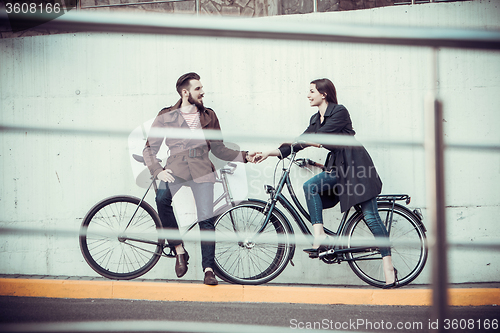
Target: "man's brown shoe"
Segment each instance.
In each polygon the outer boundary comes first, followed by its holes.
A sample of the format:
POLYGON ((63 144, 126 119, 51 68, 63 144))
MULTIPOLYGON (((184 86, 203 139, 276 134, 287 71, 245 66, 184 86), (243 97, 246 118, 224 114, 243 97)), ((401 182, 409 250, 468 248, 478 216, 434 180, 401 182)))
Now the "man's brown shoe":
POLYGON ((179 278, 185 275, 188 269, 188 264, 189 256, 187 252, 183 253, 185 254, 177 254, 176 257, 175 271, 177 276, 179 278))
POLYGON ((209 285, 218 285, 218 281, 216 280, 214 272, 210 270, 207 270, 205 273, 204 280, 204 284, 209 285))

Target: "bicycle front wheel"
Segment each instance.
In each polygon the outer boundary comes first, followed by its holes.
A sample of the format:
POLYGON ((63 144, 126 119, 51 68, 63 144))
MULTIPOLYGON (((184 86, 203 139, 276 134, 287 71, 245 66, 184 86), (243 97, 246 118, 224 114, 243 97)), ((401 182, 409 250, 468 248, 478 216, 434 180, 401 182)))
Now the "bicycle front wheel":
MULTIPOLYGON (((419 220, 414 214, 403 207, 396 204, 392 215, 392 224, 390 224, 389 237, 391 244, 391 253, 393 265, 397 270, 398 274, 399 286, 405 285, 413 281, 420 274, 424 267, 427 259, 427 246, 425 232, 419 220)), ((345 254, 351 268, 358 277, 368 284, 378 287, 383 287, 385 284, 385 280, 380 252, 376 247, 360 252, 349 252, 345 254)), ((359 243, 364 242, 368 243, 376 239, 375 238, 365 222, 362 214, 358 214, 350 222, 346 229, 345 236, 347 236, 347 248, 355 248, 359 243)), ((390 221, 392 209, 392 204, 388 203, 378 203, 378 211, 383 222, 390 221)))
POLYGON ((156 211, 150 205, 136 197, 126 196, 117 196, 105 199, 94 206, 87 214, 82 223, 79 240, 81 251, 86 261, 98 274, 111 279, 134 279, 148 272, 158 261, 163 250, 164 239, 160 239, 158 231, 162 227, 156 211))
POLYGON ((291 240, 293 233, 283 216, 277 212, 273 212, 271 219, 262 233, 257 233, 267 216, 263 214, 265 204, 254 202, 246 202, 227 211, 216 220, 215 225, 216 246, 215 251, 215 271, 220 278, 232 283, 251 285, 266 283, 277 277, 285 268, 293 252, 294 246, 291 240))

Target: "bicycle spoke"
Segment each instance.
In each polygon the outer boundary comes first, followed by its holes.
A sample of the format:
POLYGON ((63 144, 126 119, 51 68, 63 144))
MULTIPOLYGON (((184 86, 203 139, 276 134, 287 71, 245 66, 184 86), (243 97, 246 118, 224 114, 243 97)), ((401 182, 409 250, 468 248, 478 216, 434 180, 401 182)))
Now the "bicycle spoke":
POLYGON ((252 204, 238 206, 221 215, 215 224, 217 236, 224 240, 216 242, 216 254, 215 258, 219 273, 224 277, 232 281, 245 284, 257 284, 273 278, 286 266, 289 247, 283 245, 279 237, 286 234, 282 223, 273 216, 271 220, 261 233, 257 233, 261 227, 266 217, 262 212, 262 206, 252 204), (227 238, 236 236, 234 242, 228 242, 227 238), (241 235, 235 229, 241 231, 241 235))
MULTIPOLYGON (((389 239, 391 243, 391 254, 393 265, 398 271, 398 278, 401 285, 407 284, 415 279, 422 270, 426 260, 425 235, 416 222, 411 219, 406 211, 396 205, 394 211, 390 232, 389 239)), ((357 253, 347 253, 346 256, 352 269, 361 279, 370 284, 375 286, 382 287, 385 283, 382 260, 366 260, 369 256, 382 258, 377 250, 377 253, 367 254, 363 252, 357 253)), ((353 244, 362 237, 375 240, 375 238, 362 218, 352 222, 348 225, 349 244, 353 244)), ((384 222, 391 213, 392 205, 383 203, 379 205, 379 213, 384 222)))

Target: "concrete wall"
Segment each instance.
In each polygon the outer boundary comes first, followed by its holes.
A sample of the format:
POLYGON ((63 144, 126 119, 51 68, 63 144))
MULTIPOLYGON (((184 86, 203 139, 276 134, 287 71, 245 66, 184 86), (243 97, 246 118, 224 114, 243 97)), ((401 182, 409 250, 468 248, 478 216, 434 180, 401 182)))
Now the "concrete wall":
MULTIPOLYGON (((274 140, 235 140, 244 149, 264 150, 274 148, 285 138, 293 138, 302 132, 314 110, 309 107, 306 96, 310 80, 329 76, 337 86, 339 101, 349 109, 359 141, 368 143, 370 139, 422 142, 424 100, 431 86, 431 50, 425 48, 306 42, 272 41, 85 33, 0 39, 0 123, 66 129, 110 129, 124 134, 88 135, 32 131, 0 133, 0 220, 3 227, 77 230, 86 212, 99 200, 115 194, 141 195, 144 189, 136 185, 129 155, 128 135, 139 125, 155 116, 161 108, 176 102, 175 81, 183 73, 194 70, 200 74, 206 91, 205 104, 216 110, 225 136, 232 139, 250 131, 254 137, 274 135, 282 137, 274 140)), ((445 134, 448 142, 500 142, 499 84, 500 54, 496 52, 444 49, 439 51, 440 71, 439 87, 445 108, 445 134)), ((500 227, 496 220, 500 210, 497 188, 500 180, 500 157, 498 153, 475 150, 450 150, 446 152, 447 217, 449 238, 470 243, 498 238, 500 227)), ((420 26, 499 28, 499 6, 493 0, 410 6, 400 6, 356 11, 259 18, 264 24, 268 21, 336 22, 420 26)), ((49 233, 38 235, 28 232, 22 235, 0 235, 0 273, 95 276, 80 254, 77 237, 49 233)), ((413 197, 411 207, 421 207, 426 216, 424 157, 423 149, 366 144, 384 183, 383 193, 408 193, 413 197)), ((450 251, 450 281, 455 282, 498 281, 500 253, 475 249, 450 251)), ((289 266, 275 282, 361 284, 346 265, 324 265, 302 254, 300 245, 295 258, 295 267, 289 266)), ((272 182, 275 160, 268 160, 262 164, 245 166, 249 196, 264 199, 263 184, 272 182)), ((173 260, 162 259, 146 278, 174 278, 173 260)), ((185 279, 202 279, 199 246, 189 243, 193 260, 185 279)), ((325 152, 310 148, 301 155, 324 162, 325 152)), ((311 175, 297 171, 293 177, 297 192, 301 194, 300 185, 311 175)), ((330 225, 334 226, 340 215, 339 208, 326 212, 330 225)), ((429 264, 416 283, 429 283, 429 264)), ((182 219, 193 220, 192 214, 182 213, 182 219)))

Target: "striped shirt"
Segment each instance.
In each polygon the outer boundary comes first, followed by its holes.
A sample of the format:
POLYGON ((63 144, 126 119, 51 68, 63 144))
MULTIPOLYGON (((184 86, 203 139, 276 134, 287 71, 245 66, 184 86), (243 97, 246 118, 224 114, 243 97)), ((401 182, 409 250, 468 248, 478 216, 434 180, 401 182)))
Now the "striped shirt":
POLYGON ((185 120, 191 130, 195 130, 201 128, 200 117, 200 115, 196 107, 190 107, 186 108, 181 108, 181 113, 185 120))

